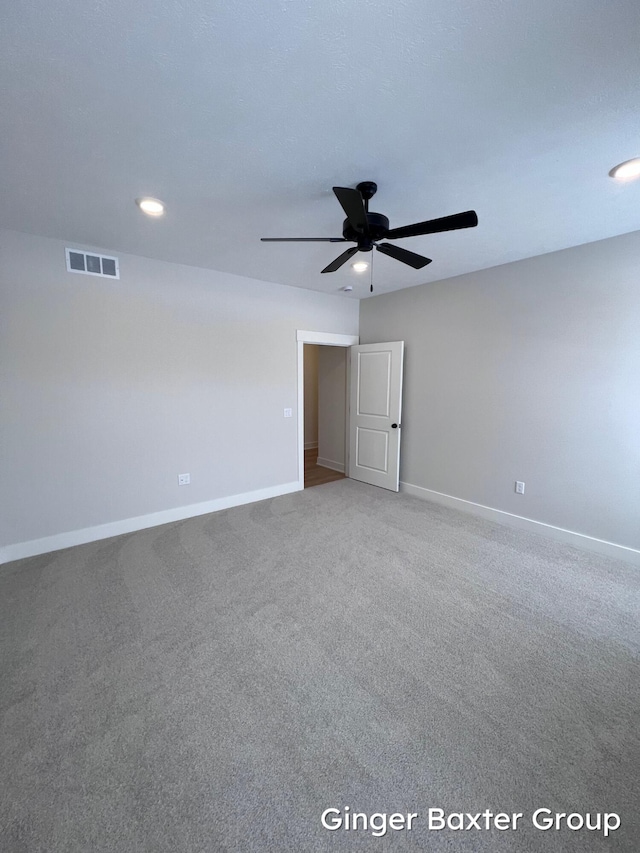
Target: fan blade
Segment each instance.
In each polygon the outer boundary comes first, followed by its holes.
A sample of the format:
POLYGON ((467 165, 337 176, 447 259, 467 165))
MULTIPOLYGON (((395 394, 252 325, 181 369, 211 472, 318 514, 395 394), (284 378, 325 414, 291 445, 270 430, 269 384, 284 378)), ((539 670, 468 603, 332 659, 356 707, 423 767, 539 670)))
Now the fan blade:
POLYGON ((392 244, 383 243, 376 246, 377 250, 397 260, 409 265, 415 269, 420 269, 432 262, 432 260, 392 244))
POLYGON ((347 242, 346 238, 311 238, 306 237, 302 238, 260 238, 261 241, 266 242, 330 242, 334 243, 341 242, 347 242))
POLYGON ((345 263, 356 253, 359 251, 357 247, 351 247, 348 249, 325 268, 320 272, 325 273, 329 273, 334 272, 340 268, 345 263))
POLYGON ((385 239, 396 239, 406 237, 417 236, 478 226, 478 218, 475 211, 471 210, 465 212, 406 226, 389 230, 385 236, 385 239))
POLYGON ((333 190, 344 211, 349 222, 355 230, 366 235, 368 232, 368 226, 364 201, 360 191, 355 189, 338 187, 333 187, 333 190))

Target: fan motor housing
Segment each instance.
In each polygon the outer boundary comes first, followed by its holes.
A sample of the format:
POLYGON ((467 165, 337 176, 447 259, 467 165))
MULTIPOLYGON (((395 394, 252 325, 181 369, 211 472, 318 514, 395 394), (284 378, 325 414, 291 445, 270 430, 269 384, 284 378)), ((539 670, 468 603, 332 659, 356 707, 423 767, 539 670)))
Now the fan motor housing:
MULTIPOLYGON (((369 234, 367 239, 365 238, 364 242, 374 242, 383 238, 389 230, 389 221, 387 217, 382 214, 374 212, 366 212, 369 234)), ((352 227, 347 218, 343 223, 343 236, 347 241, 363 242, 363 234, 352 227)))

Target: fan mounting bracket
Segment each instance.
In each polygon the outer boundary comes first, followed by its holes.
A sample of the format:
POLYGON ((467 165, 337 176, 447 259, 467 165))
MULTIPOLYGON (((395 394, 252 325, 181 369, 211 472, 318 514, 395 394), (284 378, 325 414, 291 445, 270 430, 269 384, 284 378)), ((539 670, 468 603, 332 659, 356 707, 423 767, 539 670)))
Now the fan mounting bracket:
POLYGON ((364 200, 367 201, 373 197, 377 191, 377 184, 372 181, 364 181, 357 184, 356 188, 361 194, 364 200))

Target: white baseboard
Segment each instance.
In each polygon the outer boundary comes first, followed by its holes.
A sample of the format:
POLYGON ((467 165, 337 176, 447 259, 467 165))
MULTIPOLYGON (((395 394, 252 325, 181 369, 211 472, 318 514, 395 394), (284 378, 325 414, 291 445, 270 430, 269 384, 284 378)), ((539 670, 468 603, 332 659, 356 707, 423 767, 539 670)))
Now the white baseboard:
POLYGON ((345 469, 344 463, 341 463, 331 460, 319 457, 318 456, 316 465, 323 467, 343 473, 344 473, 345 469))
POLYGON ((107 538, 226 509, 279 496, 301 490, 302 486, 296 481, 272 487, 189 505, 59 534, 7 546, 0 548, 0 564, 5 563, 107 538))
POLYGON ((538 533, 574 546, 640 566, 640 550, 602 540, 583 534, 561 528, 545 523, 472 502, 408 483, 400 482, 400 490, 407 494, 479 516, 486 519, 520 529, 538 533))
POLYGON ((305 442, 304 447, 305 450, 311 449, 315 449, 319 446, 317 441, 313 442, 305 442))

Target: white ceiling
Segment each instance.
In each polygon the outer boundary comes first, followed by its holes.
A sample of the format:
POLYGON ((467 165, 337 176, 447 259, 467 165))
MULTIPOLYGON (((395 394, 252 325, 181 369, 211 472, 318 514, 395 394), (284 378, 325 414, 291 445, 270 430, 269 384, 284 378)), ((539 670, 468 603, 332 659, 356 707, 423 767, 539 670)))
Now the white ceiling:
POLYGON ((0 40, 0 225, 11 229, 333 293, 353 283, 353 297, 368 295, 368 281, 346 266, 332 276, 319 271, 345 248, 339 244, 264 244, 260 236, 340 236, 343 213, 330 188, 374 179, 380 188, 370 208, 388 215, 393 227, 474 208, 481 224, 475 229, 401 240, 396 243, 435 260, 420 272, 375 253, 374 284, 378 294, 640 229, 640 181, 619 186, 606 175, 617 162, 639 155, 640 5, 636 0, 344 0, 135 0, 25 0, 4 4, 0 40), (166 217, 155 221, 139 213, 133 199, 148 193, 167 202, 166 217))

